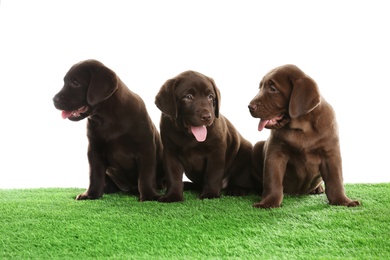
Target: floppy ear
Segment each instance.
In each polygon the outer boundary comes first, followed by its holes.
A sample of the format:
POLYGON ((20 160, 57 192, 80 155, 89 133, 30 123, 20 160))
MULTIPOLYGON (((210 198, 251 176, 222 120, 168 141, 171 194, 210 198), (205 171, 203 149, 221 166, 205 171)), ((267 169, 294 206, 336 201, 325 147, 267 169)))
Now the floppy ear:
POLYGON ((87 101, 89 105, 93 106, 105 100, 111 96, 115 91, 118 87, 118 80, 116 74, 111 70, 104 66, 100 66, 96 67, 94 66, 91 70, 91 78, 88 90, 87 97, 87 101))
POLYGON ((170 116, 175 119, 177 118, 178 114, 176 101, 175 92, 176 87, 178 83, 178 79, 174 78, 175 79, 170 79, 166 81, 159 91, 155 98, 155 103, 158 108, 165 114, 170 116))
POLYGON ((296 118, 302 115, 304 115, 310 112, 317 107, 320 103, 320 94, 317 86, 315 82, 310 78, 302 78, 297 80, 293 83, 293 87, 290 98, 289 105, 289 114, 291 118, 296 118))
POLYGON ((220 101, 221 99, 220 92, 215 83, 213 79, 211 78, 209 78, 213 86, 214 91, 216 95, 214 102, 215 102, 214 107, 215 105, 215 115, 217 119, 219 116, 220 101))

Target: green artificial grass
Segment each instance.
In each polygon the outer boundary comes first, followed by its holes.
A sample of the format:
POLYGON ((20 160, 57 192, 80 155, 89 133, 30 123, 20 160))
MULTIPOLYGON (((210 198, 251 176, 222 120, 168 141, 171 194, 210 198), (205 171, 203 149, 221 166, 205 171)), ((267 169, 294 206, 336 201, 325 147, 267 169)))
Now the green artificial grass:
POLYGON ((104 195, 102 199, 93 201, 74 201, 75 196, 85 190, 68 188, 0 190, 0 259, 172 259, 375 259, 390 259, 390 183, 385 184, 363 184, 345 185, 348 196, 362 201, 363 205, 353 208, 329 206, 325 195, 299 196, 285 196, 282 208, 268 210, 253 208, 252 203, 259 201, 260 196, 230 197, 224 196, 219 199, 199 200, 196 193, 185 192, 185 201, 181 203, 138 202, 136 197, 123 194, 104 195))

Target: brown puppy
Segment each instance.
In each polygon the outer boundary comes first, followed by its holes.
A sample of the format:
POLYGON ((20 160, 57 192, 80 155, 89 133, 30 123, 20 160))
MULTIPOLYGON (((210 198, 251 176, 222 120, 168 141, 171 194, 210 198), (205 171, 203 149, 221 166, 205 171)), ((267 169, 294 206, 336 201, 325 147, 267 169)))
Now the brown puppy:
POLYGON ((87 130, 87 136, 89 141, 88 154, 90 169, 90 185, 86 192, 77 196, 77 200, 100 198, 104 192, 109 193, 121 190, 135 194, 139 193, 141 201, 158 199, 156 177, 160 183, 162 176, 162 146, 159 133, 149 117, 144 103, 138 95, 129 90, 115 73, 97 60, 88 60, 76 64, 70 68, 64 78, 64 85, 60 92, 53 97, 54 105, 57 109, 62 110, 62 118, 74 121, 78 121, 88 117, 87 130))
POLYGON ((183 171, 195 186, 200 186, 201 191, 200 198, 215 198, 220 197, 222 188, 227 188, 228 195, 243 195, 248 190, 252 188, 251 173, 251 157, 252 145, 240 135, 231 123, 219 113, 220 99, 220 92, 211 78, 193 71, 186 71, 171 79, 166 81, 157 95, 155 103, 162 112, 160 127, 162 141, 164 146, 163 159, 167 182, 167 194, 159 200, 165 202, 175 202, 183 200, 183 171))
POLYGON ((326 187, 325 192, 331 205, 358 206, 359 201, 349 199, 345 194, 343 185, 341 157, 340 153, 338 131, 334 111, 321 95, 315 81, 308 76, 297 67, 293 65, 285 65, 274 69, 264 76, 260 84, 260 91, 250 103, 249 108, 252 117, 261 118, 258 128, 259 132, 264 128, 272 129, 268 141, 257 143, 253 150, 253 173, 263 187, 262 200, 253 206, 264 208, 280 207, 284 193, 297 195, 319 193, 323 193, 322 180, 326 187))

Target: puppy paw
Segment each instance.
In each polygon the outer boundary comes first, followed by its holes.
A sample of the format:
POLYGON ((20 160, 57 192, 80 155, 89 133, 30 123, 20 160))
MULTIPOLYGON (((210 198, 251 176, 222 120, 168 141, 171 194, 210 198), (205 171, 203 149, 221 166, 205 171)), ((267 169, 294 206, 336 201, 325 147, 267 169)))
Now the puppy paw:
POLYGON ((361 202, 360 201, 347 199, 347 200, 340 201, 329 203, 330 205, 341 206, 353 207, 361 205, 361 202))
POLYGON ((348 203, 349 204, 345 206, 352 207, 353 207, 361 205, 361 202, 356 200, 352 200, 348 203))
POLYGON ((184 200, 182 196, 163 196, 159 198, 158 201, 163 203, 180 202, 184 200))
POLYGON ((78 200, 93 200, 98 199, 102 196, 92 196, 87 193, 86 191, 85 193, 84 193, 77 195, 75 199, 78 200))
POLYGON ((280 207, 280 205, 274 204, 269 204, 258 202, 260 203, 255 203, 254 202, 253 207, 258 208, 270 209, 271 208, 276 208, 280 207))
POLYGON ((273 199, 269 197, 269 198, 262 199, 260 202, 253 204, 253 207, 258 208, 267 208, 265 209, 273 208, 277 208, 281 206, 281 199, 273 199))

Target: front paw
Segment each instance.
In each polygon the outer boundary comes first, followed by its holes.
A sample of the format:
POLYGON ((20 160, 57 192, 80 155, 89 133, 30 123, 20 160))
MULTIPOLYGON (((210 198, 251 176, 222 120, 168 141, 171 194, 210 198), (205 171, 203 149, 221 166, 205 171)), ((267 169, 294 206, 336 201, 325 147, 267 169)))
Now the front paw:
POLYGON ((156 193, 157 194, 151 194, 141 195, 139 199, 140 199, 140 202, 147 201, 157 201, 159 200, 161 196, 160 195, 156 193))
POLYGON ((353 207, 361 205, 361 202, 356 200, 352 200, 345 206, 352 207, 353 207))
POLYGON ((166 195, 161 197, 157 200, 160 202, 166 203, 177 202, 182 202, 184 199, 182 195, 166 195))
POLYGON ((253 204, 253 207, 258 208, 263 208, 268 209, 273 208, 277 208, 281 206, 281 203, 282 199, 270 197, 266 198, 263 198, 260 202, 253 204))
POLYGON ((353 207, 361 205, 361 202, 356 200, 353 200, 348 199, 344 200, 335 202, 331 202, 329 203, 330 205, 341 206, 353 207))
POLYGON ((75 199, 78 200, 93 200, 98 199, 102 196, 101 195, 99 196, 95 196, 91 195, 87 192, 84 192, 84 193, 77 195, 75 199))
POLYGON ((254 202, 253 207, 258 208, 268 209, 272 208, 276 208, 280 207, 280 205, 276 205, 268 204, 260 202, 259 203, 255 203, 254 202))
POLYGON ((220 192, 216 193, 218 192, 204 191, 200 194, 199 198, 202 199, 211 199, 220 198, 220 192))

